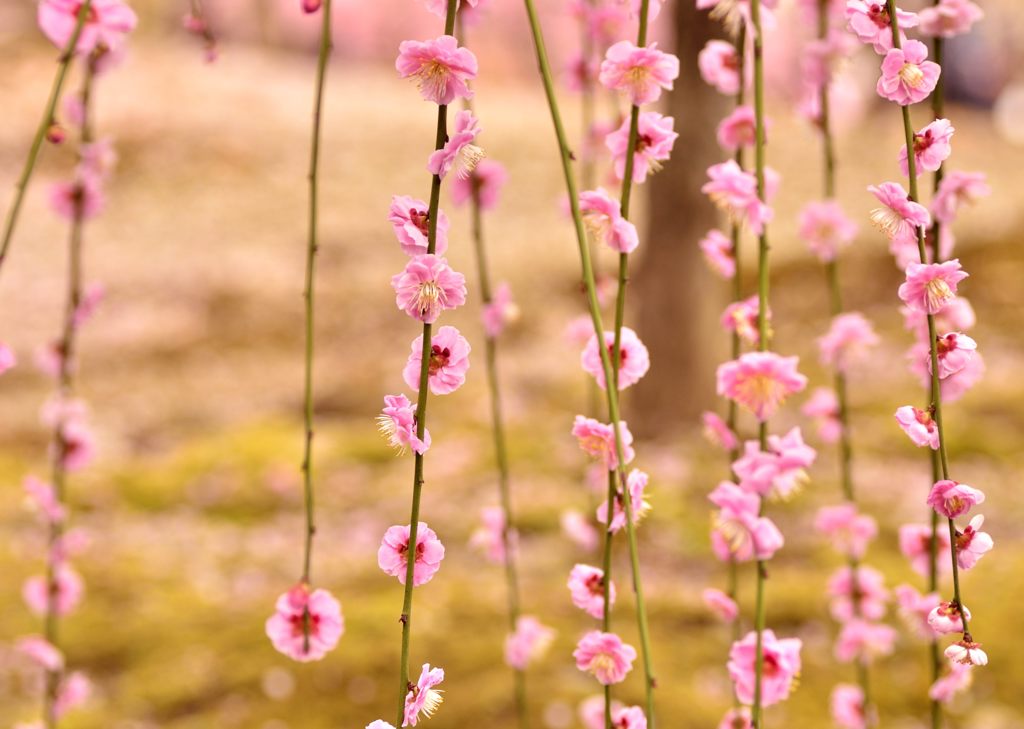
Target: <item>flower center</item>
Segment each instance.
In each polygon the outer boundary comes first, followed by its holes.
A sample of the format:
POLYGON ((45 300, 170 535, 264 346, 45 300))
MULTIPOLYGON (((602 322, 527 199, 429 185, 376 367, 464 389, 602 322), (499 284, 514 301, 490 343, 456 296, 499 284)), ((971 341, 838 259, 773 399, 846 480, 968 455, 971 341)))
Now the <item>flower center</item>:
POLYGON ((602 576, 595 574, 588 577, 585 584, 589 592, 593 595, 598 596, 604 596, 604 585, 602 576))
POLYGON ((429 234, 429 211, 414 210, 409 211, 409 218, 410 220, 424 236, 429 234))
POLYGON ((394 419, 386 414, 377 415, 378 430, 388 443, 392 447, 398 448, 404 451, 404 446, 399 440, 397 436, 398 427, 394 419))
POLYGON ((924 82, 924 75, 919 66, 908 62, 903 65, 898 74, 901 80, 906 84, 912 88, 917 88, 924 82))
POLYGON ((784 398, 784 392, 781 383, 768 375, 756 374, 738 383, 739 400, 756 410, 767 403, 781 403, 784 398))
POLYGON ((422 64, 416 73, 417 81, 417 86, 426 96, 434 98, 443 97, 447 87, 450 74, 449 67, 437 60, 429 60, 422 64))
POLYGON ((904 219, 895 211, 891 208, 886 206, 877 208, 871 211, 870 215, 870 219, 873 224, 890 239, 894 238, 900 231, 905 223, 904 219))
POLYGON ((478 146, 471 144, 466 144, 460 148, 456 156, 455 166, 457 175, 459 179, 466 179, 470 177, 478 164, 485 156, 484 151, 478 146))
POLYGON ((584 223, 586 228, 598 243, 606 243, 611 230, 611 221, 608 215, 594 211, 583 214, 584 223))
POLYGON ((942 278, 935 278, 928 282, 925 287, 925 298, 930 312, 938 312, 954 295, 948 284, 942 278))
POLYGON ((749 531, 737 520, 733 519, 726 519, 720 515, 716 518, 715 529, 725 540, 731 553, 738 554, 749 543, 751 539, 749 531))
POLYGON ((610 673, 615 667, 615 662, 612 656, 606 653, 602 653, 595 656, 591 661, 589 667, 589 671, 593 674, 597 675, 603 673, 610 673))
POLYGON ((447 301, 447 297, 445 292, 435 280, 430 280, 421 283, 417 289, 414 301, 416 308, 424 318, 435 317, 444 307, 447 301))
POLYGON ((436 375, 438 371, 442 369, 448 365, 450 359, 451 353, 449 348, 442 348, 438 345, 432 345, 432 349, 429 364, 429 372, 430 376, 436 375))

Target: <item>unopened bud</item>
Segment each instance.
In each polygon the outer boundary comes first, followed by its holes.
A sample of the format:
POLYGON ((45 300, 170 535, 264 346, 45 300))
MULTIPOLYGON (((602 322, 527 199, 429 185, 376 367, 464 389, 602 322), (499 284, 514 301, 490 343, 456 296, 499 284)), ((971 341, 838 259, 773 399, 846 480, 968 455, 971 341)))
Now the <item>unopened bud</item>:
POLYGON ((322 4, 322 0, 302 0, 302 7, 303 11, 309 14, 317 12, 320 8, 322 4))
POLYGON ((67 133, 64 127, 62 127, 58 122, 52 122, 48 129, 47 128, 46 137, 47 141, 55 145, 59 145, 66 139, 67 133))

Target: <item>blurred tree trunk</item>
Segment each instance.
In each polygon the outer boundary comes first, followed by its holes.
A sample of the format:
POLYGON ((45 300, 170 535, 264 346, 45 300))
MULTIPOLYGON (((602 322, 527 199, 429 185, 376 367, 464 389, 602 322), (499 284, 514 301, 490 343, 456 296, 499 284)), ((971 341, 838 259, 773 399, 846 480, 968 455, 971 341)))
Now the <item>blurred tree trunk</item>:
POLYGON ((721 33, 718 24, 708 20, 707 12, 697 12, 693 0, 677 0, 674 10, 675 50, 681 61, 680 77, 668 97, 668 114, 674 117, 678 136, 670 162, 644 186, 648 191, 647 234, 642 245, 642 257, 631 273, 631 297, 638 310, 638 333, 651 352, 652 367, 628 398, 629 422, 633 433, 650 437, 693 424, 701 411, 715 405, 714 368, 726 351, 726 339, 716 324, 726 294, 725 287, 706 269, 697 242, 719 222, 715 210, 700 191, 709 165, 724 160, 715 138, 716 125, 727 110, 725 99, 703 82, 698 73, 697 57, 707 40, 721 33))

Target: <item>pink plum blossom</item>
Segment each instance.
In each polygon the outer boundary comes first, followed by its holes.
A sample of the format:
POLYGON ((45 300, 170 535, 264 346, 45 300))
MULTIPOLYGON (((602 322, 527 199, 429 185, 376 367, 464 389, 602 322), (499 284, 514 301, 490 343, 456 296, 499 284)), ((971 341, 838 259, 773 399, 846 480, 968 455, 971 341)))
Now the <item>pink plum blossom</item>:
POLYGON ((75 671, 62 677, 57 689, 53 710, 56 717, 60 717, 88 701, 93 691, 92 683, 85 674, 80 671, 75 671))
POLYGON ((808 202, 801 211, 799 217, 799 235, 822 262, 833 261, 841 248, 850 244, 857 236, 858 226, 846 216, 838 202, 833 200, 808 202))
POLYGON ((442 148, 433 152, 429 157, 427 169, 431 174, 444 178, 454 167, 457 177, 464 180, 469 178, 484 155, 482 149, 473 143, 481 130, 479 123, 470 110, 462 110, 455 115, 454 128, 449 134, 447 140, 442 148))
POLYGON ((637 247, 640 241, 634 224, 621 216, 620 203, 600 187, 596 190, 582 192, 579 197, 579 208, 586 228, 595 241, 620 253, 632 253, 637 247))
MULTIPOLYGON (((929 525, 919 524, 905 524, 900 526, 898 536, 899 547, 902 554, 910 561, 912 569, 920 575, 926 576, 930 575, 932 530, 929 525)), ((936 534, 937 540, 936 553, 949 553, 950 545, 950 539, 948 531, 944 529, 939 529, 936 534)), ((939 572, 944 572, 950 569, 949 560, 938 560, 939 572)))
POLYGON ((509 666, 518 670, 525 670, 530 662, 542 657, 554 639, 555 633, 553 629, 542 624, 533 616, 524 615, 519 617, 516 622, 516 630, 506 638, 505 649, 505 661, 509 666))
POLYGON ((16 364, 17 360, 13 350, 5 342, 0 342, 0 374, 2 374, 13 368, 16 364))
POLYGON ((51 458, 59 449, 61 462, 66 470, 72 472, 79 471, 87 467, 94 460, 96 449, 95 438, 87 423, 81 418, 65 419, 60 425, 59 438, 50 444, 51 458))
POLYGON ((736 49, 731 43, 720 40, 709 40, 698 55, 698 66, 702 79, 719 92, 725 95, 736 95, 740 88, 741 80, 739 72, 740 66, 736 49))
POLYGON ((403 272, 392 277, 391 284, 396 293, 396 306, 411 317, 425 323, 433 323, 444 310, 454 309, 464 304, 466 299, 466 289, 465 276, 452 270, 445 259, 431 254, 414 256, 407 264, 403 272))
POLYGON ((587 633, 581 638, 573 654, 578 669, 593 674, 602 685, 609 685, 619 683, 624 680, 637 656, 636 650, 630 645, 625 644, 616 634, 594 630, 587 633))
MULTIPOLYGON (((951 154, 951 138, 955 130, 947 119, 937 119, 913 134, 913 147, 916 173, 919 177, 925 172, 935 172, 951 154)), ((905 144, 900 150, 899 159, 900 168, 905 176, 909 176, 909 169, 907 149, 905 144)))
POLYGON ((829 538, 834 549, 842 554, 859 559, 863 557, 871 540, 877 536, 878 528, 875 519, 869 515, 859 513, 855 504, 847 502, 839 505, 822 507, 816 514, 814 525, 815 530, 829 538))
POLYGON ((704 434, 708 441, 726 451, 730 451, 738 447, 739 441, 736 435, 721 417, 712 412, 704 412, 702 415, 702 420, 704 427, 704 434))
MULTIPOLYGON (((89 11, 76 45, 76 52, 85 55, 99 49, 117 50, 122 46, 125 36, 133 30, 137 23, 137 15, 123 0, 92 0, 89 11)), ((58 48, 65 49, 73 34, 77 23, 79 11, 83 3, 78 0, 42 0, 38 6, 37 21, 44 35, 58 48)))
POLYGON ((899 286, 898 294, 901 300, 910 308, 933 315, 938 313, 956 296, 958 284, 970 275, 962 270, 958 258, 941 263, 925 264, 918 263, 910 264, 906 270, 906 281, 899 286))
MULTIPOLYGON (((438 395, 450 394, 461 387, 465 380, 469 365, 470 345, 454 326, 441 326, 433 336, 431 342, 431 351, 428 370, 428 382, 431 393, 438 395)), ((418 391, 422 358, 423 338, 421 334, 411 344, 411 353, 403 370, 403 379, 411 389, 418 391)))
MULTIPOLYGON (((725 309, 720 319, 720 325, 727 331, 734 332, 743 340, 756 347, 759 340, 759 297, 755 294, 747 299, 729 304, 725 309)), ((770 308, 766 314, 766 320, 771 321, 771 313, 770 308)))
POLYGON ((427 719, 431 718, 443 701, 442 692, 434 688, 444 680, 444 671, 440 668, 431 668, 430 664, 424 664, 419 677, 415 685, 411 686, 405 698, 403 721, 402 726, 416 726, 421 714, 427 719))
MULTIPOLYGON (((429 215, 429 207, 426 202, 407 196, 392 196, 388 219, 393 227, 403 252, 410 256, 428 253, 429 215)), ((444 212, 439 210, 436 229, 436 243, 435 254, 440 255, 446 251, 448 245, 447 236, 450 224, 444 212)))
POLYGON ((894 589, 901 616, 910 629, 916 633, 920 638, 931 640, 935 634, 929 624, 928 618, 931 612, 940 602, 940 596, 936 593, 921 594, 909 584, 901 584, 894 589))
POLYGON ((722 591, 717 589, 708 588, 703 590, 702 595, 702 599, 704 603, 716 617, 727 623, 733 622, 737 617, 739 613, 739 609, 735 601, 728 595, 722 591))
POLYGON ((476 56, 468 49, 459 47, 457 39, 449 34, 427 41, 404 40, 399 47, 400 53, 395 64, 401 78, 414 78, 423 98, 439 105, 450 105, 456 98, 471 99, 473 94, 467 83, 476 77, 478 66, 476 56))
MULTIPOLYGON (((81 600, 85 589, 83 579, 73 568, 66 564, 58 564, 55 568, 55 613, 60 616, 68 615, 77 607, 81 600)), ((46 576, 38 575, 29 578, 23 583, 22 596, 28 608, 33 614, 41 616, 46 614, 48 610, 49 587, 46 576)))
POLYGON ((578 510, 565 510, 560 517, 560 523, 563 533, 572 541, 581 548, 587 551, 595 549, 598 543, 598 532, 578 510))
MULTIPOLYGON (((581 702, 578 709, 578 714, 584 729, 605 729, 605 697, 599 694, 591 696, 581 702)), ((614 699, 609 704, 614 717, 616 711, 620 711, 625 707, 618 701, 614 699)))
POLYGON ((305 662, 319 660, 335 647, 344 631, 344 620, 342 616, 340 603, 326 590, 318 589, 311 591, 308 585, 300 583, 278 598, 273 615, 267 619, 265 626, 266 633, 277 650, 296 661, 305 662))
POLYGON ((733 708, 727 711, 716 729, 753 729, 753 726, 750 707, 744 706, 737 708, 733 708))
POLYGON ((41 636, 29 635, 18 639, 15 644, 15 649, 46 670, 52 672, 60 672, 64 666, 64 656, 58 648, 41 636))
MULTIPOLYGON (((398 578, 399 582, 404 585, 406 580, 410 534, 410 526, 395 525, 386 530, 378 552, 378 566, 387 574, 398 578)), ((413 584, 418 587, 429 582, 439 569, 445 554, 445 549, 435 532, 424 522, 418 522, 413 579, 413 584)))
MULTIPOLYGON (((580 448, 589 455, 602 463, 607 470, 615 470, 620 467, 616 450, 614 432, 612 426, 581 415, 577 415, 571 433, 577 438, 580 448)), ((618 428, 623 454, 624 465, 630 463, 636 455, 632 447, 633 438, 625 421, 619 421, 618 428)))
POLYGON ((985 497, 983 492, 968 485, 950 480, 940 480, 934 484, 927 499, 927 504, 933 508, 939 514, 948 518, 954 518, 967 513, 976 505, 984 502, 985 497))
MULTIPOLYGON (((846 16, 850 30, 864 43, 872 44, 877 53, 884 54, 893 47, 893 39, 891 21, 885 0, 848 0, 846 7, 846 16)), ((903 29, 918 26, 918 18, 916 14, 897 8, 897 19, 900 30, 901 42, 905 38, 902 33, 903 29)))
MULTIPOLYGON (((627 487, 630 497, 629 503, 632 516, 632 524, 637 525, 651 509, 650 505, 644 498, 644 494, 649 478, 646 473, 634 468, 627 477, 627 487)), ((625 499, 620 487, 616 492, 612 507, 612 516, 608 531, 616 533, 626 525, 625 499)), ((608 503, 606 499, 596 510, 596 518, 599 523, 608 524, 608 503)))
MULTIPOLYGON (((470 538, 470 545, 479 550, 492 562, 498 564, 504 564, 506 560, 506 554, 505 535, 507 522, 504 510, 500 506, 481 508, 481 525, 474 530, 470 538)), ((514 530, 508 534, 510 544, 514 552, 516 539, 514 530)))
POLYGON ((497 205, 501 191, 508 179, 507 169, 499 162, 486 158, 480 160, 467 177, 456 176, 451 182, 450 191, 452 202, 456 205, 461 205, 472 198, 475 190, 481 211, 488 211, 494 209, 497 205))
POLYGON ((612 725, 613 729, 647 729, 648 725, 644 709, 638 706, 632 706, 630 707, 619 707, 612 710, 612 725))
POLYGON ((700 240, 699 245, 710 268, 717 274, 723 278, 730 279, 734 277, 736 272, 736 263, 731 239, 719 230, 713 228, 700 240))
POLYGON ((82 174, 75 181, 54 183, 50 189, 50 204, 55 213, 67 220, 75 220, 80 216, 82 220, 92 219, 102 212, 106 202, 101 180, 97 176, 90 174, 82 174))
POLYGON ((973 173, 954 171, 949 173, 944 177, 932 202, 932 211, 936 219, 940 222, 948 225, 954 222, 959 211, 963 206, 975 203, 981 197, 991 195, 991 189, 987 183, 984 173, 973 173))
POLYGON ((629 41, 624 40, 616 43, 609 48, 601 65, 599 81, 606 88, 623 92, 634 107, 656 102, 660 97, 662 89, 672 90, 674 80, 679 74, 679 59, 675 56, 658 50, 656 42, 644 47, 639 47, 629 41))
POLYGON ((53 524, 63 522, 66 516, 66 509, 57 497, 53 486, 33 476, 29 475, 24 479, 23 486, 27 496, 34 509, 41 515, 46 522, 53 524))
POLYGON ((763 422, 771 418, 788 396, 805 389, 808 379, 797 371, 798 357, 786 357, 770 352, 747 352, 736 360, 723 363, 717 369, 717 393, 735 401, 763 422))
POLYGON ((501 335, 506 326, 516 321, 519 317, 520 309, 512 298, 511 289, 506 282, 501 282, 495 289, 490 300, 482 307, 481 316, 485 333, 488 338, 494 339, 501 335))
POLYGON ((895 417, 898 423, 914 444, 921 447, 928 446, 934 449, 939 449, 939 434, 937 424, 929 412, 910 406, 902 406, 895 412, 895 417))
MULTIPOLYGON (((761 688, 762 706, 770 706, 785 700, 794 688, 794 682, 801 670, 800 652, 803 644, 799 639, 777 639, 773 631, 765 630, 762 634, 762 649, 761 658, 763 665, 761 688)), ((753 704, 756 683, 757 635, 752 630, 741 640, 733 643, 729 655, 728 670, 734 685, 736 696, 741 703, 753 704)))
POLYGON ((970 0, 941 0, 937 4, 922 9, 919 14, 920 22, 920 31, 925 35, 935 37, 949 38, 970 32, 972 26, 984 16, 982 9, 976 4, 970 0))
POLYGON ((931 217, 925 207, 909 199, 908 193, 900 184, 893 182, 885 182, 878 186, 869 186, 868 189, 883 205, 872 210, 870 215, 872 223, 893 243, 917 246, 917 229, 931 225, 931 217))
POLYGON ((739 148, 753 147, 756 141, 755 111, 751 105, 739 105, 733 111, 720 122, 717 128, 717 141, 724 150, 735 153, 739 148))
POLYGON ((907 40, 901 48, 891 48, 886 54, 881 66, 881 75, 877 83, 876 90, 879 95, 902 106, 915 104, 925 99, 934 90, 941 72, 939 65, 927 60, 928 50, 924 43, 914 40, 907 40))
POLYGON ((709 181, 700 188, 716 206, 736 222, 745 222, 755 235, 760 235, 764 224, 772 219, 772 209, 760 200, 756 176, 742 170, 734 159, 710 166, 707 170, 709 181))
POLYGON ((950 672, 936 680, 929 689, 929 696, 932 700, 945 703, 950 701, 954 696, 970 687, 973 677, 972 664, 952 663, 950 667, 950 672))
MULTIPOLYGON (((661 169, 661 163, 669 159, 675 140, 679 135, 674 130, 674 118, 651 111, 644 111, 639 114, 637 139, 633 154, 633 164, 632 181, 637 184, 644 183, 649 173, 654 174, 661 169)), ((621 181, 625 175, 627 150, 629 142, 630 121, 627 117, 619 128, 607 135, 605 142, 613 157, 615 175, 621 181)))
POLYGON ((840 622, 846 622, 857 616, 870 620, 879 620, 884 616, 890 592, 884 587, 884 576, 876 569, 867 566, 859 565, 854 573, 849 566, 841 567, 829 580, 827 590, 830 600, 830 610, 833 617, 840 622))
MULTIPOLYGON (((940 379, 945 379, 960 372, 968 367, 976 352, 977 344, 971 337, 958 332, 951 332, 937 338, 936 346, 937 350, 937 357, 940 379)), ((931 373, 931 359, 929 355, 927 363, 929 374, 931 373)))
POLYGON ((988 661, 987 655, 981 648, 981 643, 971 641, 964 639, 947 647, 943 654, 954 664, 962 664, 966 666, 982 666, 987 665, 988 661))
POLYGON ((398 450, 401 455, 407 446, 421 456, 429 449, 431 441, 429 432, 425 428, 422 440, 416 436, 416 423, 415 408, 404 394, 384 396, 385 404, 382 414, 377 418, 379 430, 387 440, 389 445, 398 450))
POLYGON ((897 632, 892 627, 882 623, 875 623, 855 618, 844 623, 841 629, 835 645, 835 657, 842 662, 850 662, 855 660, 868 661, 878 657, 891 654, 897 637, 897 632))
MULTIPOLYGON (((568 580, 568 586, 573 604, 595 618, 599 619, 603 617, 605 590, 604 570, 584 564, 576 564, 571 571, 568 580)), ((614 605, 616 594, 614 582, 610 580, 607 585, 609 606, 614 605)))
POLYGON ((367 725, 366 729, 396 729, 393 725, 385 721, 381 720, 376 720, 367 725))
POLYGON ((976 515, 970 521, 967 527, 965 527, 962 533, 958 533, 956 539, 956 553, 958 565, 961 570, 969 570, 988 552, 994 547, 994 541, 988 533, 981 531, 985 518, 981 515, 976 515))
POLYGON ((971 618, 970 610, 965 606, 960 606, 952 602, 942 602, 932 609, 927 618, 928 625, 934 633, 942 635, 964 632, 963 616, 970 622, 971 618))
POLYGON ((726 481, 719 484, 708 498, 720 509, 714 516, 711 536, 712 546, 717 557, 723 561, 749 561, 753 559, 769 560, 784 543, 783 535, 769 518, 760 516, 760 498, 755 494, 746 491, 735 484, 726 481))
POLYGON ((822 363, 830 366, 841 372, 846 372, 853 362, 866 360, 868 349, 878 345, 879 339, 870 321, 858 312, 847 312, 837 316, 832 320, 830 328, 826 335, 818 339, 820 354, 822 363))
POLYGON ((818 429, 817 433, 820 440, 828 445, 838 442, 842 434, 842 426, 837 396, 833 390, 826 388, 816 388, 801 409, 802 414, 816 420, 818 429))
MULTIPOLYGON (((623 326, 621 330, 618 370, 617 375, 618 390, 622 390, 638 382, 647 372, 650 366, 649 352, 633 329, 623 326)), ((606 388, 605 374, 601 363, 596 334, 589 339, 581 355, 581 366, 588 373, 594 376, 601 390, 606 388)), ((604 334, 604 341, 610 357, 613 353, 615 333, 607 330, 604 334)))
POLYGON ((869 725, 865 709, 864 694, 860 687, 849 684, 837 684, 831 694, 830 705, 832 717, 836 725, 842 729, 867 729, 869 725))

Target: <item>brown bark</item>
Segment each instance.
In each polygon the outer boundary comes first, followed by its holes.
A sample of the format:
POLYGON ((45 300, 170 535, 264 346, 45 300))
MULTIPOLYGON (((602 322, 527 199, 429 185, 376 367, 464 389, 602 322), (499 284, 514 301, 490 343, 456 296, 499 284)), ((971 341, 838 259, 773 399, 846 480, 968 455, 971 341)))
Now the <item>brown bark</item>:
POLYGON ((726 297, 726 286, 707 271, 697 244, 701 237, 720 222, 714 208, 700 191, 709 165, 725 159, 715 140, 715 127, 727 109, 727 101, 700 79, 696 57, 708 39, 720 34, 720 25, 709 20, 706 12, 697 12, 693 0, 679 0, 675 5, 676 52, 680 59, 680 76, 668 98, 668 114, 673 115, 678 136, 670 162, 648 182, 647 230, 642 257, 631 273, 631 296, 638 314, 638 333, 650 350, 652 365, 648 374, 628 397, 630 428, 636 434, 651 437, 694 424, 700 411, 715 406, 714 373, 716 363, 726 355, 726 339, 716 324, 726 297))

